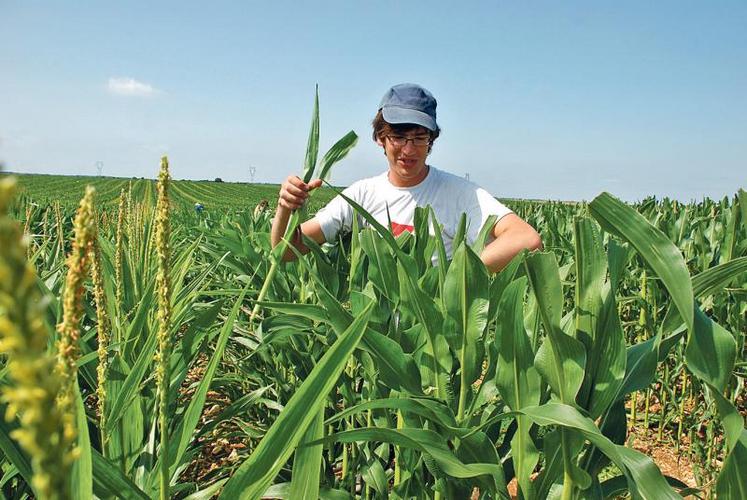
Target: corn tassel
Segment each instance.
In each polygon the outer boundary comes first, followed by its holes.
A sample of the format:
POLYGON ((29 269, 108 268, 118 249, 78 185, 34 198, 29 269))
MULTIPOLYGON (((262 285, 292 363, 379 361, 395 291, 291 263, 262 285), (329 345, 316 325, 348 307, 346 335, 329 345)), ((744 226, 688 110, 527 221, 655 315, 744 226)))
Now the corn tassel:
POLYGON ((101 442, 102 452, 105 452, 106 437, 105 433, 106 421, 106 391, 105 387, 108 365, 108 350, 111 328, 108 315, 103 280, 100 249, 96 237, 98 232, 96 227, 96 232, 89 248, 91 264, 91 273, 94 286, 94 291, 97 319, 98 347, 97 351, 99 362, 97 369, 97 375, 98 383, 97 387, 98 407, 100 418, 99 426, 101 434, 101 442))
POLYGON ((171 345, 170 332, 171 311, 170 296, 171 288, 169 276, 169 260, 170 256, 169 239, 170 232, 168 187, 170 180, 168 168, 168 159, 164 156, 161 161, 161 168, 158 181, 157 190, 156 221, 156 247, 158 258, 157 284, 158 296, 158 349, 155 360, 159 411, 160 443, 160 499, 165 500, 169 497, 168 421, 167 409, 169 381, 169 358, 171 345))
POLYGON ((61 376, 63 387, 58 402, 66 419, 65 434, 67 439, 74 440, 76 435, 75 424, 76 409, 74 400, 77 381, 77 362, 79 355, 80 323, 84 313, 83 308, 84 283, 87 277, 90 260, 90 246, 95 236, 95 215, 93 209, 93 196, 95 191, 93 187, 88 186, 79 206, 74 222, 74 241, 68 261, 68 271, 66 279, 63 302, 63 321, 56 327, 60 335, 58 342, 57 373, 61 376))
POLYGON ((46 305, 36 284, 37 278, 34 268, 25 258, 26 244, 19 225, 7 216, 8 205, 15 190, 15 179, 9 178, 0 181, 0 350, 8 355, 7 370, 13 383, 3 388, 3 401, 7 403, 6 419, 10 420, 18 414, 20 426, 10 434, 29 455, 33 472, 32 485, 38 498, 54 500, 70 498, 69 476, 75 453, 71 450, 73 441, 69 433, 64 431, 66 416, 56 402, 62 387, 62 381, 55 373, 55 357, 46 351, 49 335, 43 321, 46 305))

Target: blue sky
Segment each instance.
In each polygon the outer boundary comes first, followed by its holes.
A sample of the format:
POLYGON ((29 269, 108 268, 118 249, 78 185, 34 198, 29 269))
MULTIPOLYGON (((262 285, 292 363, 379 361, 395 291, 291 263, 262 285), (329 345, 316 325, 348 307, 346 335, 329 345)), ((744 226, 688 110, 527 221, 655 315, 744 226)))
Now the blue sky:
POLYGON ((499 197, 586 200, 605 190, 630 201, 652 194, 686 200, 731 195, 747 184, 747 1, 510 2, 322 1, 311 2, 106 2, 0 1, 0 161, 11 171, 96 175, 96 161, 104 162, 104 175, 155 177, 160 156, 168 153, 174 178, 248 181, 250 166, 256 169, 255 182, 277 182, 302 168, 315 84, 319 83, 322 150, 352 129, 360 135, 359 145, 333 171, 333 183, 342 185, 386 170, 385 156, 370 138, 370 122, 387 87, 400 82, 419 82, 436 95, 442 133, 428 162, 444 170, 469 177, 499 197))

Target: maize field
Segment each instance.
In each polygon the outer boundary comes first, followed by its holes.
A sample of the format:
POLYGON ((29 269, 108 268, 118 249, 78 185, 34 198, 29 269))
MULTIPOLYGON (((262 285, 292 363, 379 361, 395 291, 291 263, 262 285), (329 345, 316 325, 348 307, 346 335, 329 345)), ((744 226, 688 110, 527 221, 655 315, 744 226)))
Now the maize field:
MULTIPOLYGON (((295 262, 280 263, 286 244, 271 249, 269 231, 278 187, 171 180, 167 158, 163 158, 158 181, 18 175, 0 178, 0 341, 3 417, 0 421, 0 491, 4 498, 251 499, 458 499, 747 498, 747 193, 741 189, 731 198, 688 203, 650 198, 631 206, 604 192, 589 203, 505 201, 543 236, 544 251, 520 254, 500 273, 490 276, 478 257, 487 233, 469 246, 464 223, 455 238, 453 258, 447 259, 437 222, 428 208, 418 209, 414 231, 395 236, 358 207, 353 233, 323 247, 307 242, 313 251, 295 262), (638 435, 692 464, 692 482, 670 475, 630 443, 638 435), (201 214, 191 208, 198 200, 207 206, 201 214)), ((304 176, 323 177, 355 145, 356 135, 348 133, 319 158, 319 123, 316 104, 305 159, 304 176)), ((331 186, 314 193, 310 207, 295 213, 287 232, 335 194, 331 186)))

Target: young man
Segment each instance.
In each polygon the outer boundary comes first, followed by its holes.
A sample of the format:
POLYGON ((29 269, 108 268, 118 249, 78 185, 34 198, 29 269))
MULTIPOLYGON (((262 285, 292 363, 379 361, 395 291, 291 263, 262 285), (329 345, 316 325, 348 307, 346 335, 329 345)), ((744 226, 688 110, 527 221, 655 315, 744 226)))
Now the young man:
MULTIPOLYGON (((395 235, 406 230, 412 231, 415 206, 431 206, 439 223, 444 227, 442 232, 448 256, 452 254, 452 241, 462 214, 466 212, 468 224, 467 241, 472 244, 489 215, 496 215, 498 219, 491 232, 491 239, 481 254, 481 259, 490 271, 498 272, 517 254, 524 249, 534 250, 541 247, 541 239, 533 228, 483 189, 466 180, 426 164, 426 160, 440 131, 436 121, 436 100, 427 90, 417 85, 407 83, 394 86, 384 95, 373 123, 373 140, 382 147, 388 163, 388 170, 381 175, 356 182, 342 192, 369 212, 384 226, 390 226, 395 235)), ((313 217, 300 226, 300 232, 320 244, 334 239, 339 231, 350 231, 355 212, 339 195, 313 217)), ((322 185, 318 178, 306 184, 297 176, 289 176, 280 188, 278 205, 272 228, 271 239, 274 247, 282 239, 292 211, 302 206, 311 191, 322 185)), ((299 234, 295 234, 292 243, 302 252, 308 252, 299 234)), ((293 259, 294 254, 289 250, 284 257, 287 261, 293 259)))

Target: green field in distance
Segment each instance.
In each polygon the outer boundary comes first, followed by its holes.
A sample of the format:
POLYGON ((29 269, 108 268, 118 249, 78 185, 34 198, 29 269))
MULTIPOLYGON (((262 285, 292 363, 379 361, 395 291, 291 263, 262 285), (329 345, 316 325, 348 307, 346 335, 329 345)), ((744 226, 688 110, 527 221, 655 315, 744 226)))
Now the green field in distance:
MULTIPOLYGON (((31 174, 2 173, 0 176, 12 175, 17 177, 22 197, 41 206, 56 202, 65 208, 77 205, 82 197, 86 186, 91 185, 96 188, 96 199, 99 206, 105 209, 116 207, 121 191, 132 189, 133 200, 152 205, 155 201, 155 179, 136 178, 31 174)), ((272 209, 276 205, 279 185, 187 180, 172 180, 170 197, 176 209, 192 209, 196 203, 201 203, 206 211, 240 211, 254 208, 261 200, 266 200, 272 209)), ((311 200, 309 209, 314 211, 328 202, 335 194, 334 190, 325 187, 320 189, 311 200)))

